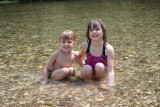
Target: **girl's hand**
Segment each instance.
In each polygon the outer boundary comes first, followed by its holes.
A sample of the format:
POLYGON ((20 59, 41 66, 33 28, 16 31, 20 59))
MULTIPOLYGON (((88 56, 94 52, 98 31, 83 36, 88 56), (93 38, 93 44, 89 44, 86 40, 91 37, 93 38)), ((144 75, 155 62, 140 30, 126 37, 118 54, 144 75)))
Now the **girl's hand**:
POLYGON ((48 82, 49 81, 45 80, 40 83, 42 84, 47 84, 48 82))
POLYGON ((112 87, 116 85, 113 84, 107 84, 108 87, 112 87))

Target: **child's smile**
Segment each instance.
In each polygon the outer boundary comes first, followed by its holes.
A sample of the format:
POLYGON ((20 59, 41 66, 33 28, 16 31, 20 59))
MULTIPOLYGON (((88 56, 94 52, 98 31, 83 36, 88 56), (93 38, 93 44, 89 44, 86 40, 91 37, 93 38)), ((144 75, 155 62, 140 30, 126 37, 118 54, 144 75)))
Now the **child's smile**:
POLYGON ((93 40, 97 40, 102 37, 102 29, 100 28, 94 28, 90 29, 90 38, 93 40))
POLYGON ((93 40, 97 40, 103 36, 101 36, 102 34, 100 30, 95 32, 90 32, 90 38, 93 40))
POLYGON ((67 50, 70 49, 70 48, 71 47, 67 46, 62 47, 67 50))
POLYGON ((74 42, 71 40, 61 40, 60 42, 61 48, 63 51, 68 52, 72 50, 74 42))
POLYGON ((64 47, 65 49, 69 49, 71 47, 65 46, 64 47))
POLYGON ((99 35, 92 35, 93 38, 95 38, 99 37, 99 35))

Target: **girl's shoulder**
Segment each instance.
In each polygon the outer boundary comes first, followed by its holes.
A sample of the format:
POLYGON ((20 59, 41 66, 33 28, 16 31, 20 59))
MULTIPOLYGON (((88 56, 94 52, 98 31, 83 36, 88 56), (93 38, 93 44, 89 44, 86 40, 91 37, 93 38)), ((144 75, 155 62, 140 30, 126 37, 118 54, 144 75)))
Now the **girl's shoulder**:
POLYGON ((88 46, 88 42, 86 41, 84 42, 82 42, 83 47, 84 46, 88 46))
POLYGON ((111 54, 113 55, 114 54, 114 50, 113 46, 108 43, 106 43, 106 52, 107 56, 111 54))
POLYGON ((108 43, 106 43, 105 47, 106 45, 106 50, 108 47, 109 51, 110 49, 114 49, 113 46, 108 43))
POLYGON ((86 48, 88 46, 88 42, 86 41, 84 42, 82 42, 81 46, 82 48, 86 48))

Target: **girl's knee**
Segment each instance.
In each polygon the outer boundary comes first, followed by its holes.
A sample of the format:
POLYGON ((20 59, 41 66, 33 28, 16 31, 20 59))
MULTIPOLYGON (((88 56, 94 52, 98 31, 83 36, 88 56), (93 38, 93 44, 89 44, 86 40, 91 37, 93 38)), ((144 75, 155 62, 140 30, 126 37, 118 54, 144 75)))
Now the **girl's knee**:
POLYGON ((100 80, 106 77, 106 73, 105 66, 103 63, 97 63, 95 66, 95 78, 99 80, 100 80))
POLYGON ((102 63, 98 63, 95 65, 95 69, 98 70, 104 70, 105 69, 105 65, 102 63))
POLYGON ((82 71, 87 71, 85 72, 92 70, 92 67, 89 65, 84 65, 82 69, 82 71))
POLYGON ((81 72, 86 74, 91 72, 92 71, 92 67, 89 65, 84 65, 81 72))
POLYGON ((89 65, 84 65, 82 69, 81 74, 82 78, 87 79, 91 79, 92 73, 92 67, 89 65))

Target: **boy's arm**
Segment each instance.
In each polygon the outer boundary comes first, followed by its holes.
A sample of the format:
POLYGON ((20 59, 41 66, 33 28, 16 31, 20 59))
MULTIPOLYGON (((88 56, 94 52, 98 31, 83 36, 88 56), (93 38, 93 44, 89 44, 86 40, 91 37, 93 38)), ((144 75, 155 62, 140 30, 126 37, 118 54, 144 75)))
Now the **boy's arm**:
POLYGON ((78 55, 80 59, 77 60, 81 60, 82 65, 81 68, 84 64, 84 63, 81 58, 85 55, 87 44, 87 42, 83 42, 81 45, 80 50, 78 53, 78 55))
POLYGON ((81 45, 79 53, 79 56, 82 57, 85 55, 86 47, 86 43, 84 41, 81 45))
POLYGON ((108 78, 108 85, 110 86, 114 86, 115 85, 114 80, 115 75, 114 72, 114 50, 112 46, 110 45, 108 45, 107 48, 107 60, 108 68, 107 66, 108 78))
POLYGON ((49 83, 48 82, 48 72, 50 69, 50 68, 55 60, 56 60, 57 54, 58 56, 57 52, 56 52, 52 54, 49 58, 46 65, 44 67, 43 75, 43 79, 42 83, 45 84, 49 83))
POLYGON ((77 64, 81 67, 83 67, 83 63, 80 56, 78 51, 76 51, 75 54, 75 60, 77 64))

